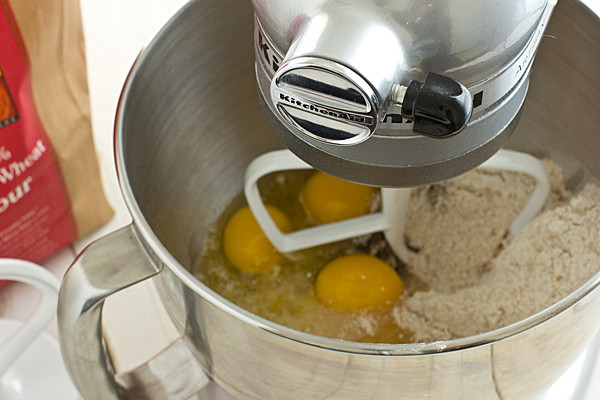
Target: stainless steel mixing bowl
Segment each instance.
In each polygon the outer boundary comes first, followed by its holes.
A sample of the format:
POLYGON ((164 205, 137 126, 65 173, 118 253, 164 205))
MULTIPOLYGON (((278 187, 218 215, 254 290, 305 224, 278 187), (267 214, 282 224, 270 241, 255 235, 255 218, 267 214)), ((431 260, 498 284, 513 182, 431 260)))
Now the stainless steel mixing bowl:
MULTIPOLYGON (((363 344, 323 338, 293 330, 260 318, 227 301, 200 282, 189 272, 208 230, 231 199, 241 191, 244 171, 249 162, 261 153, 281 147, 261 114, 253 69, 252 10, 249 2, 226 0, 215 2, 198 0, 188 3, 159 33, 136 61, 123 91, 116 123, 116 150, 118 171, 123 194, 133 217, 133 224, 95 242, 78 257, 66 276, 60 296, 59 329, 64 357, 74 381, 85 399, 106 399, 134 394, 117 384, 102 343, 100 315, 105 297, 152 276, 181 338, 151 362, 149 385, 137 385, 136 397, 184 398, 199 389, 197 373, 202 370, 238 399, 519 399, 533 399, 543 393, 585 348, 599 328, 600 302, 600 273, 555 305, 513 325, 476 336, 443 342, 402 345, 363 344)), ((600 114, 598 110, 600 91, 600 20, 579 2, 560 0, 533 67, 530 88, 519 126, 506 147, 553 158, 564 168, 569 188, 576 190, 586 181, 600 181, 600 114)))

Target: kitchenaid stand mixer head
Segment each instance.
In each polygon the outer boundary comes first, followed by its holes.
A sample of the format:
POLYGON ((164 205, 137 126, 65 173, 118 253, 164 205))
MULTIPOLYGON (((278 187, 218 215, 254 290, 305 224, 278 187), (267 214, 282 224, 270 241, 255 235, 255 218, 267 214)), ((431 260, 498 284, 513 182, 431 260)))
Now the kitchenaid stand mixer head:
POLYGON ((451 178, 479 165, 499 150, 514 130, 527 89, 529 70, 556 0, 521 0, 515 3, 494 1, 485 2, 405 1, 366 2, 362 0, 339 1, 333 0, 282 2, 275 0, 254 0, 256 72, 262 105, 270 125, 283 143, 299 157, 316 168, 344 179, 370 185, 401 187, 422 185, 451 178))

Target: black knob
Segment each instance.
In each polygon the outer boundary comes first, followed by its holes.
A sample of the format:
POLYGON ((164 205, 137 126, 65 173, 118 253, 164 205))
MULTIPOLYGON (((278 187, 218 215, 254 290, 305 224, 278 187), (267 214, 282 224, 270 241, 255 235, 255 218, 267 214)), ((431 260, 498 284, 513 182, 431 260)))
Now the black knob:
POLYGON ((471 96, 467 88, 459 82, 446 76, 434 73, 428 73, 425 82, 413 80, 408 85, 402 104, 402 116, 414 122, 413 131, 418 134, 438 138, 442 138, 454 135, 466 127, 472 113, 472 101, 471 96))

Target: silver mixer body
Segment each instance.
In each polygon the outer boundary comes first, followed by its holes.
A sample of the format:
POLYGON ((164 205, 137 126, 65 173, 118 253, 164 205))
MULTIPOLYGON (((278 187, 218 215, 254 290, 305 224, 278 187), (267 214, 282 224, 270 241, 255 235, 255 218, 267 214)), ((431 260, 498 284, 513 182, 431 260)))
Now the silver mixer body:
POLYGON ((316 168, 351 181, 380 186, 416 186, 450 178, 477 166, 499 150, 514 130, 527 90, 531 65, 555 4, 556 0, 522 0, 518 2, 461 2, 403 0, 378 2, 357 0, 343 1, 328 0, 283 2, 275 0, 253 0, 255 15, 255 31, 256 73, 263 109, 271 126, 282 142, 297 155, 316 168), (424 91, 434 75, 448 81, 428 92, 424 91), (457 114, 445 107, 446 102, 460 102, 458 123, 452 123, 457 114), (417 91, 421 96, 414 107, 414 95, 417 91))

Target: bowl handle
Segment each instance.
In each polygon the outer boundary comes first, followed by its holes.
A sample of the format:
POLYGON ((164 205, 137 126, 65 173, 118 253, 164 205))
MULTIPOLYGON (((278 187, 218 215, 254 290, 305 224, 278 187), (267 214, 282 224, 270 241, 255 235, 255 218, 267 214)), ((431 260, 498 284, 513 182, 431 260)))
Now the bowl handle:
MULTIPOLYGON (((102 311, 105 299, 111 295, 132 285, 155 276, 162 272, 162 265, 154 261, 143 247, 134 226, 128 225, 90 244, 77 258, 66 273, 59 295, 58 308, 58 327, 62 353, 69 373, 83 398, 87 400, 100 399, 105 400, 126 397, 123 389, 116 383, 114 371, 109 366, 102 335, 102 311)), ((202 388, 198 386, 198 382, 206 383, 207 379, 191 350, 181 344, 183 340, 178 340, 176 346, 169 346, 157 356, 162 359, 175 358, 179 365, 190 365, 184 370, 193 377, 172 379, 173 369, 164 372, 165 376, 154 375, 153 387, 160 380, 161 387, 154 394, 164 398, 186 398, 202 388), (176 383, 178 388, 168 388, 176 383), (174 397, 168 393, 177 393, 174 397)))

